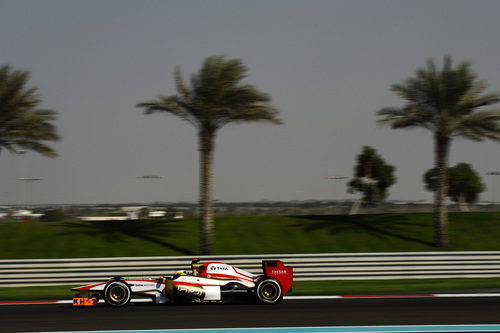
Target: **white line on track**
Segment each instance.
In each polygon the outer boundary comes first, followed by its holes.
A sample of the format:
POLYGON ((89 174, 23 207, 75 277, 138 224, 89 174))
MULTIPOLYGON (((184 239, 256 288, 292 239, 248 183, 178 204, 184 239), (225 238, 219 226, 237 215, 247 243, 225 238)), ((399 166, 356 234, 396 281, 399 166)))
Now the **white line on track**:
MULTIPOLYGON (((431 298, 435 297, 442 298, 455 298, 478 297, 500 297, 500 293, 452 293, 448 294, 411 294, 399 295, 395 294, 387 295, 335 295, 313 296, 285 296, 283 300, 318 300, 341 299, 345 300, 350 299, 391 299, 414 298, 431 298)), ((53 304, 72 304, 73 300, 52 300, 50 301, 0 301, 0 305, 30 305, 53 304)), ((131 302, 137 303, 142 302, 151 302, 151 299, 133 299, 131 302)), ((100 299, 99 303, 104 303, 104 301, 100 299)))
POLYGON ((500 297, 500 293, 465 293, 461 294, 455 293, 451 293, 449 294, 405 294, 397 295, 399 294, 383 295, 336 295, 314 296, 285 296, 284 299, 297 300, 311 300, 334 299, 354 299, 385 298, 389 299, 396 298, 420 298, 443 297, 453 298, 470 297, 500 297))
POLYGON ((95 331, 65 331, 56 333, 218 333, 222 332, 229 333, 288 333, 379 333, 383 332, 390 333, 443 333, 447 332, 451 333, 462 332, 498 332, 500 329, 500 324, 479 324, 475 325, 409 325, 387 326, 336 326, 314 327, 271 327, 247 328, 185 329, 165 329, 143 330, 117 330, 95 331))

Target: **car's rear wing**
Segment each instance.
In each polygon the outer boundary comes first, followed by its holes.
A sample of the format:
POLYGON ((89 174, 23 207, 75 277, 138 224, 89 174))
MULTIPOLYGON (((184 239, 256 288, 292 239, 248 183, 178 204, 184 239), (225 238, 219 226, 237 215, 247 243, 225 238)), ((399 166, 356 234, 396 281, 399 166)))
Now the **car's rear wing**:
POLYGON ((266 277, 270 277, 275 279, 279 281, 283 289, 283 296, 290 291, 293 283, 293 268, 289 266, 285 266, 282 261, 278 260, 263 260, 262 265, 263 271, 266 277))

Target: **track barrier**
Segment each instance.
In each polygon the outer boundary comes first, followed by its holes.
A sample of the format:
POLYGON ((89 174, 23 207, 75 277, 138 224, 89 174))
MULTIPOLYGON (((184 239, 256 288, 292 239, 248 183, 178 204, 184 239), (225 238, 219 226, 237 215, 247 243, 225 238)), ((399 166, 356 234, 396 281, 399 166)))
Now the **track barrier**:
MULTIPOLYGON (((279 259, 294 268, 294 281, 337 280, 421 279, 438 278, 477 278, 500 277, 500 251, 478 251, 474 252, 413 252, 391 253, 343 253, 307 254, 239 255, 200 256, 200 261, 222 261, 256 274, 262 273, 261 261, 265 259, 279 259)), ((116 276, 131 278, 157 278, 161 276, 168 276, 179 270, 190 270, 191 256, 173 256, 169 257, 128 257, 53 259, 14 260, 0 260, 0 287, 40 286, 57 285, 74 285, 97 282, 116 276)))

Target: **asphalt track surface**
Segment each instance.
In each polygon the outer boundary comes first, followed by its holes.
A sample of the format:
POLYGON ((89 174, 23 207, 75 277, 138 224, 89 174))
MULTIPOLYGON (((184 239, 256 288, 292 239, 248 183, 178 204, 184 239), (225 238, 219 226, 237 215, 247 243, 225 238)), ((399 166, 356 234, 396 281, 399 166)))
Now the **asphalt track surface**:
POLYGON ((386 325, 433 325, 500 324, 500 297, 468 297, 466 298, 414 298, 392 299, 360 299, 286 300, 276 305, 242 304, 155 305, 144 303, 135 303, 123 308, 111 308, 101 304, 94 307, 75 308, 70 304, 0 306, 0 332, 25 332, 105 330, 156 329, 260 327, 300 327, 323 326, 386 325))

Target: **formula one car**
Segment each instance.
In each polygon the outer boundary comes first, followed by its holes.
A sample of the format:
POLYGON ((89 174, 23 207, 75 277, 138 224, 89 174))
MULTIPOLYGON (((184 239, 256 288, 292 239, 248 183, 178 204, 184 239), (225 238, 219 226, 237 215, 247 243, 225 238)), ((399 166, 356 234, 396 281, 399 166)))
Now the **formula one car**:
POLYGON ((205 302, 224 302, 244 299, 257 301, 266 304, 273 304, 279 302, 291 289, 293 281, 293 268, 285 265, 279 260, 262 260, 263 275, 256 275, 221 262, 201 262, 197 259, 193 259, 191 265, 192 272, 179 271, 172 277, 161 277, 157 279, 129 279, 118 277, 113 278, 105 282, 73 288, 78 293, 73 299, 73 305, 96 305, 100 296, 104 299, 105 303, 110 306, 119 307, 127 305, 134 295, 151 298, 154 304, 194 302, 198 303, 205 302))

